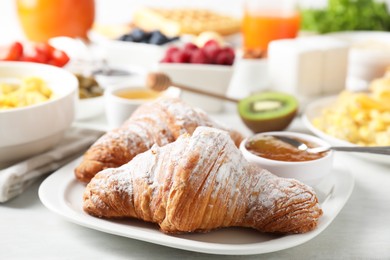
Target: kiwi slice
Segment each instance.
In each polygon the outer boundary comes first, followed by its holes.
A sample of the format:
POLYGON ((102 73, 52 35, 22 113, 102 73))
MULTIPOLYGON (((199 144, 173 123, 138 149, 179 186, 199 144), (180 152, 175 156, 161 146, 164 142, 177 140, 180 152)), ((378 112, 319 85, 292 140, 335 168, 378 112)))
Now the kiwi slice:
POLYGON ((238 111, 241 118, 248 128, 256 133, 272 131, 280 131, 287 128, 296 115, 298 108, 298 102, 295 97, 286 93, 278 92, 262 92, 250 96, 243 99, 238 102, 238 111))

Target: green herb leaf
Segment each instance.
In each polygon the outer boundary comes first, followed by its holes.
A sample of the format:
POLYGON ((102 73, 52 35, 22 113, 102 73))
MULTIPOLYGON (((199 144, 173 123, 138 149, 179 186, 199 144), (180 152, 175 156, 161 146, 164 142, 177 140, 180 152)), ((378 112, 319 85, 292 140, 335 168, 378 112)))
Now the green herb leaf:
POLYGON ((327 8, 323 9, 301 9, 301 30, 314 31, 320 33, 324 33, 340 31, 363 30, 390 31, 390 16, 388 12, 387 5, 385 2, 376 2, 373 0, 329 0, 327 8))

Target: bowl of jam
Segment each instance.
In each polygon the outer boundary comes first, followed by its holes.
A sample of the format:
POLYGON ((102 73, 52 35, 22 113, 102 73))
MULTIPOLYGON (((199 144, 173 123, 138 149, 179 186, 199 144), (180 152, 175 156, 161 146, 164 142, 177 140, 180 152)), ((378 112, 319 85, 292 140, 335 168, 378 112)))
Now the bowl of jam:
POLYGON ((332 169, 333 163, 333 151, 317 153, 311 153, 301 150, 294 146, 278 138, 278 136, 283 136, 291 138, 306 144, 307 147, 312 148, 320 146, 328 146, 330 145, 321 139, 311 135, 300 133, 281 131, 279 132, 270 132, 260 133, 244 139, 240 145, 240 149, 245 157, 248 161, 259 165, 280 177, 296 179, 310 186, 314 186, 320 183, 332 169))

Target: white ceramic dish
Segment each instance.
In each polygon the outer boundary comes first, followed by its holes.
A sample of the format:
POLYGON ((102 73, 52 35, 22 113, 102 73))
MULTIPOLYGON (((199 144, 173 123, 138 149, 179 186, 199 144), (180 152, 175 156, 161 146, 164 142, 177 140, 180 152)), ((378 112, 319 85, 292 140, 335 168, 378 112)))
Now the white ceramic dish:
MULTIPOLYGON (((334 146, 356 146, 356 145, 345 140, 342 140, 332 136, 315 127, 312 123, 312 120, 316 117, 320 115, 323 109, 331 106, 336 100, 338 96, 331 96, 316 100, 312 102, 307 105, 303 114, 302 115, 302 120, 304 124, 311 132, 329 143, 334 146)), ((390 157, 386 155, 373 154, 363 153, 352 153, 360 157, 368 160, 386 164, 390 164, 390 157)))
MULTIPOLYGON (((234 70, 234 66, 215 65, 205 64, 158 63, 158 70, 166 74, 171 78, 172 82, 189 86, 189 87, 222 95, 226 95, 227 93, 234 70)), ((209 97, 191 92, 183 91, 181 97, 185 101, 192 106, 201 108, 207 112, 215 113, 220 112, 223 108, 224 101, 215 98, 209 97)))
POLYGON ((106 220, 90 216, 82 210, 82 196, 85 186, 74 178, 73 170, 81 160, 77 159, 57 171, 44 180, 39 189, 39 198, 46 207, 70 221, 82 226, 108 233, 170 247, 191 251, 223 255, 244 255, 259 254, 277 251, 293 247, 305 243, 320 234, 335 218, 349 198, 354 186, 353 176, 341 166, 337 166, 328 177, 316 189, 324 214, 321 218, 318 226, 315 230, 305 234, 289 235, 273 235, 261 233, 249 229, 233 228, 222 229, 203 234, 168 235, 160 232, 156 225, 137 220, 106 220))
POLYGON ((358 91, 367 89, 369 82, 376 78, 383 76, 389 64, 390 54, 390 32, 366 31, 348 31, 346 32, 340 32, 327 34, 327 35, 347 42, 350 46, 348 58, 348 68, 346 84, 347 88, 354 91, 358 91))
POLYGON ((108 63, 113 65, 120 66, 126 66, 130 65, 143 67, 148 70, 155 69, 156 64, 163 58, 166 48, 169 44, 161 46, 151 44, 141 43, 128 42, 108 39, 99 35, 95 33, 90 33, 90 39, 95 43, 97 48, 100 48, 102 54, 106 59, 108 63))
POLYGON ((76 77, 72 74, 63 69, 52 66, 42 64, 26 62, 11 62, 0 62, 0 79, 9 79, 20 80, 23 78, 33 76, 41 78, 47 83, 48 87, 52 89, 55 96, 53 99, 37 104, 29 106, 0 111, 0 167, 10 164, 14 162, 45 151, 57 144, 62 138, 65 132, 73 122, 75 115, 75 105, 77 98, 77 91, 78 83, 76 77))
MULTIPOLYGON (((258 164, 262 167, 274 173, 279 177, 296 179, 310 186, 314 186, 320 183, 331 171, 333 163, 333 151, 330 151, 324 156, 315 160, 295 162, 272 160, 255 155, 246 149, 246 144, 249 138, 245 138, 240 145, 240 149, 246 159, 251 162, 258 164)), ((306 134, 284 131, 278 131, 276 132, 267 132, 256 134, 255 136, 271 135, 276 136, 285 136, 295 138, 313 143, 320 146, 329 146, 328 143, 318 137, 306 134)))

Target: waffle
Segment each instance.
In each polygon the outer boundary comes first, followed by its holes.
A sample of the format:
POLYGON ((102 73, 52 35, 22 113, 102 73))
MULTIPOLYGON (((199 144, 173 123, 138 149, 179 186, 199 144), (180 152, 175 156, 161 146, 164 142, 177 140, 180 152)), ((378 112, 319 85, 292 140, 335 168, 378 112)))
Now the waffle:
POLYGON ((147 8, 143 8, 136 11, 133 16, 133 23, 138 27, 147 31, 154 30, 159 30, 166 35, 171 37, 186 34, 192 34, 197 35, 205 31, 213 31, 218 33, 221 35, 228 35, 240 32, 241 20, 226 15, 222 15, 209 10, 197 9, 167 9, 147 8))

